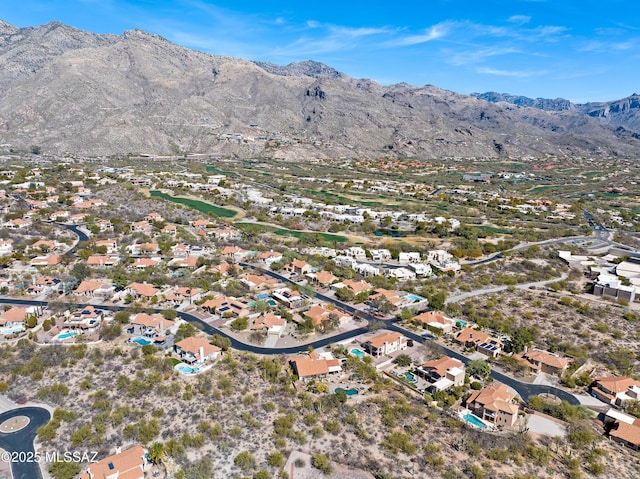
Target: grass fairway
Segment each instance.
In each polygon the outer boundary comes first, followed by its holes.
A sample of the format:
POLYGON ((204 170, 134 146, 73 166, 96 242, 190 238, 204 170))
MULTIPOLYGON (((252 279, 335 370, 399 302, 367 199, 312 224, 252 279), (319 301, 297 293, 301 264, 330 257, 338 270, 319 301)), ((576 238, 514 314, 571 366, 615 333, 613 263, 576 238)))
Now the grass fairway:
POLYGON ((192 208, 203 213, 208 214, 210 213, 221 218, 234 218, 238 214, 236 211, 216 206, 209 203, 188 198, 176 197, 167 194, 157 190, 154 190, 149 192, 151 197, 156 197, 175 203, 181 204, 192 208))
POLYGON ((325 242, 333 242, 344 243, 348 241, 348 238, 344 236, 328 233, 316 232, 307 232, 285 229, 267 225, 252 223, 235 223, 235 226, 242 230, 246 230, 250 229, 257 232, 270 232, 279 236, 291 236, 299 239, 308 236, 319 235, 325 242))

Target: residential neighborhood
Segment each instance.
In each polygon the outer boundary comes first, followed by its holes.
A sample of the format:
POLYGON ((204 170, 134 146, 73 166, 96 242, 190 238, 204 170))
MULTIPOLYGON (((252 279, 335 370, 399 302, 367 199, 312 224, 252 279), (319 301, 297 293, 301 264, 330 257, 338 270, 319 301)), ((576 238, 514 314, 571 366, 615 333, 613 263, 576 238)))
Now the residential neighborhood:
MULTIPOLYGON (((634 288, 636 253, 614 246, 598 251, 606 242, 561 244, 556 237, 531 243, 512 241, 506 234, 488 239, 473 251, 466 236, 472 227, 453 217, 319 202, 314 195, 277 194, 239 176, 198 173, 186 179, 169 170, 140 172, 134 166, 60 171, 42 164, 38 187, 21 189, 16 182, 31 173, 3 183, 0 285, 4 307, 0 315, 0 342, 15 359, 26 344, 38 358, 2 381, 13 401, 23 398, 11 390, 36 391, 23 397, 72 413, 61 384, 84 392, 76 400, 93 411, 105 407, 109 425, 89 426, 62 419, 60 434, 44 429, 42 443, 52 445, 69 438, 79 444, 113 433, 123 446, 96 463, 83 464, 81 477, 133 477, 168 474, 188 466, 186 457, 204 461, 197 445, 223 436, 250 451, 254 429, 273 426, 279 455, 287 444, 311 448, 326 433, 333 441, 341 429, 357 442, 366 433, 344 421, 365 424, 372 407, 382 415, 374 422, 382 451, 412 455, 388 442, 398 440, 420 443, 431 433, 413 431, 409 417, 438 417, 443 429, 464 442, 475 433, 505 439, 526 432, 532 448, 556 440, 581 453, 572 432, 577 428, 593 441, 636 454, 639 445, 637 358, 631 355, 639 309, 634 288), (63 364, 84 364, 70 379, 37 373, 46 351, 64 356, 63 364), (178 421, 176 434, 154 433, 153 423, 173 424, 178 421), (183 197, 215 209, 210 215, 178 201, 183 197), (385 233, 429 231, 429 240, 385 233), (114 193, 128 196, 127 208, 114 209, 114 193), (408 416, 397 420, 389 408, 406 404, 408 416), (287 437, 277 422, 298 424, 287 437), (252 415, 230 411, 235 403, 253 410, 252 415), (153 446, 166 456, 162 461, 151 458, 153 446), (289 408, 301 403, 300 423, 289 408), (234 398, 229 405, 215 406, 222 397, 234 398), (320 221, 328 234, 310 229, 320 221), (131 398, 132 405, 121 404, 118 394, 131 398), (123 413, 132 426, 118 422, 123 413), (190 453, 180 452, 179 440, 190 453), (202 405, 191 410, 189 401, 202 405), (107 371, 95 365, 107 362, 107 371)), ((387 182, 365 184, 355 179, 352 190, 402 196, 403 187, 387 182)), ((239 477, 238 450, 231 459, 221 459, 228 477, 239 477)), ((537 203, 521 210, 523 216, 554 207, 555 203, 537 203)), ((439 444, 459 451, 461 442, 439 444)))

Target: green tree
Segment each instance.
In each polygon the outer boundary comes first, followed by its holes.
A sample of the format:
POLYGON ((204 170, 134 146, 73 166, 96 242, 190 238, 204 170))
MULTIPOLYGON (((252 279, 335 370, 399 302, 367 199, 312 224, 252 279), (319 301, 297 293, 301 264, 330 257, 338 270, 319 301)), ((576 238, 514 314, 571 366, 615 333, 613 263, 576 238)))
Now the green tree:
POLYGON ((196 332, 196 328, 190 323, 184 321, 178 328, 175 335, 175 343, 183 339, 190 337, 195 336, 196 332))
POLYGON ((128 311, 119 311, 114 314, 114 321, 115 321, 120 324, 128 324, 130 320, 130 312, 128 311))
POLYGON ((76 262, 72 268, 70 272, 71 276, 76 278, 80 281, 82 281, 91 275, 91 271, 87 264, 83 262, 76 262))
POLYGON ((428 299, 428 303, 431 309, 439 311, 443 310, 445 308, 447 295, 445 291, 440 291, 432 295, 428 299))
POLYGON ((214 335, 210 337, 210 342, 214 345, 220 347, 223 351, 227 351, 230 349, 231 345, 231 341, 229 338, 221 336, 220 334, 214 334, 214 335))
POLYGON ((268 455, 267 461, 269 465, 275 468, 280 468, 284 466, 285 464, 285 459, 283 455, 278 451, 274 451, 268 455))
POLYGON ((149 453, 148 451, 149 460, 154 464, 160 464, 164 462, 166 455, 166 449, 164 444, 160 442, 156 441, 149 447, 149 453))
POLYGON ((312 456, 312 466, 320 470, 325 474, 331 474, 332 470, 328 458, 325 454, 319 453, 312 456))
POLYGON ((412 361, 411 357, 406 354, 399 354, 395 359, 396 364, 397 364, 402 367, 406 367, 411 365, 412 361))
POLYGON ((482 360, 470 360, 467 366, 467 371, 469 375, 476 376, 483 378, 488 377, 491 371, 491 367, 486 361, 482 360))
POLYGON ((234 330, 238 331, 245 330, 248 326, 248 321, 249 323, 248 317, 244 316, 246 317, 239 317, 235 319, 235 320, 231 322, 231 326, 234 330))
POLYGON ((526 348, 530 347, 534 342, 537 338, 539 332, 537 328, 533 326, 522 326, 515 331, 512 335, 510 345, 512 351, 518 353, 522 352, 526 348))
POLYGON ((250 470, 254 468, 256 464, 255 456, 248 451, 241 451, 234 459, 234 464, 244 470, 250 470))
POLYGON ((81 465, 75 462, 61 461, 50 463, 49 468, 49 472, 54 479, 72 479, 81 472, 81 465))

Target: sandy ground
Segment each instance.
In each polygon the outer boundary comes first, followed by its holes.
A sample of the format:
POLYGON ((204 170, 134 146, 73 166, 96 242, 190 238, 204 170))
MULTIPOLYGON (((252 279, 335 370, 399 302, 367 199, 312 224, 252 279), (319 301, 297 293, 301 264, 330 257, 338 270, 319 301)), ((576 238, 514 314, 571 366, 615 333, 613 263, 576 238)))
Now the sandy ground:
POLYGON ((283 470, 289 474, 289 479, 374 479, 373 475, 362 470, 354 469, 335 463, 330 463, 333 472, 327 475, 312 466, 312 455, 298 451, 292 451, 283 470), (295 467, 296 460, 299 464, 304 463, 303 467, 295 467))

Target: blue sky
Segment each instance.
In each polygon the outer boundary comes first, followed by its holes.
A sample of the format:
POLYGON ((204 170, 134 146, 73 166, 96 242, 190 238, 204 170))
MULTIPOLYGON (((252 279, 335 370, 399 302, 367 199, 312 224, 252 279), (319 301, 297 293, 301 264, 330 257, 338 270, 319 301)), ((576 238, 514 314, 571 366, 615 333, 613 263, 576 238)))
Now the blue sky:
POLYGON ((327 0, 323 2, 276 1, 144 0, 7 0, 0 3, 0 19, 20 27, 34 26, 56 20, 81 29, 101 33, 121 33, 127 29, 139 28, 162 36, 180 45, 212 53, 282 64, 310 59, 322 62, 353 77, 372 79, 384 84, 404 82, 416 85, 430 84, 461 93, 495 91, 535 97, 566 98, 576 102, 615 100, 640 91, 640 11, 633 0, 424 0, 400 3, 327 0))

